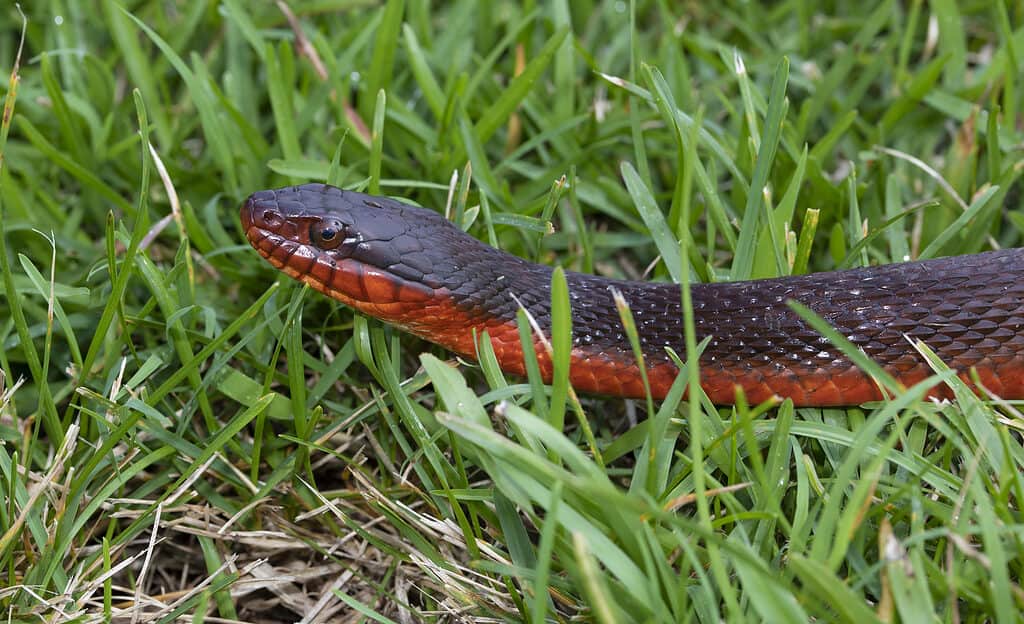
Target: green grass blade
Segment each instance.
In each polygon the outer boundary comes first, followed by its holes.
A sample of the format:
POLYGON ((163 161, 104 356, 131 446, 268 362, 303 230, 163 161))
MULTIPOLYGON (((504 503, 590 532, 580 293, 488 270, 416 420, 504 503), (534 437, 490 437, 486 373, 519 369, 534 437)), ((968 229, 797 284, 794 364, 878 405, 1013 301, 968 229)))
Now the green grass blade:
MULTIPOLYGON (((764 193, 781 135, 783 120, 787 106, 785 95, 789 72, 789 60, 784 58, 776 69, 769 98, 764 134, 760 141, 749 193, 748 193, 731 273, 731 280, 741 280, 748 279, 752 272, 755 253, 755 237, 761 217, 761 207, 764 203, 764 193)), ((780 252, 776 250, 777 258, 780 252)))
POLYGON ((380 23, 377 27, 374 39, 373 53, 366 79, 367 81, 365 96, 361 101, 361 112, 364 119, 371 119, 374 113, 374 103, 380 91, 387 91, 393 78, 395 60, 405 7, 405 0, 388 0, 384 7, 380 23))
POLYGON ((533 59, 527 64, 522 73, 517 76, 502 93, 498 100, 490 106, 484 116, 479 119, 474 128, 474 134, 482 144, 486 142, 508 118, 529 92, 537 80, 550 64, 554 55, 561 45, 568 33, 568 29, 564 27, 555 32, 533 59))

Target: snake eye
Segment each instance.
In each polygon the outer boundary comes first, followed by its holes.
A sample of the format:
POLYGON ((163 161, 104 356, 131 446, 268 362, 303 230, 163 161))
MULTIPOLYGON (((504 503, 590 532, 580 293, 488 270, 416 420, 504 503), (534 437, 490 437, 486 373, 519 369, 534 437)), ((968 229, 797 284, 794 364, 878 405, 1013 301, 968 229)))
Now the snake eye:
POLYGON ((326 219, 311 227, 311 239, 317 246, 323 249, 334 249, 340 245, 344 237, 345 226, 339 221, 335 219, 326 219))

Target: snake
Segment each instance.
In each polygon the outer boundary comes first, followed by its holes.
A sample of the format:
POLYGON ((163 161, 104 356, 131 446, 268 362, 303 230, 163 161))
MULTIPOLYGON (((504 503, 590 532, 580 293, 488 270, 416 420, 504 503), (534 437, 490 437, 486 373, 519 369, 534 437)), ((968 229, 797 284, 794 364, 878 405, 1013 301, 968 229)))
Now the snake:
MULTIPOLYGON (((791 300, 807 306, 905 388, 933 377, 935 369, 918 346, 921 342, 974 390, 1009 399, 1024 399, 1024 249, 1010 248, 980 253, 774 278, 690 284, 692 317, 697 339, 705 342, 697 360, 701 389, 714 404, 732 405, 742 393, 748 402, 788 399, 800 407, 851 406, 890 398, 882 383, 853 362, 791 307, 791 300)), ((478 359, 479 341, 486 337, 503 372, 525 377, 527 365, 516 315, 523 308, 535 324, 533 351, 544 382, 550 383, 554 368, 550 351, 552 267, 528 261, 480 242, 437 212, 388 197, 369 195, 319 183, 255 192, 240 205, 240 221, 247 240, 273 267, 348 306, 470 359, 478 359)), ((570 384, 579 392, 616 397, 664 399, 680 371, 675 355, 685 359, 684 318, 680 285, 665 282, 621 280, 565 270, 571 314, 570 384), (627 303, 635 321, 641 357, 637 357, 615 302, 616 292, 627 303)), ((925 396, 953 399, 950 385, 937 380, 925 396)))

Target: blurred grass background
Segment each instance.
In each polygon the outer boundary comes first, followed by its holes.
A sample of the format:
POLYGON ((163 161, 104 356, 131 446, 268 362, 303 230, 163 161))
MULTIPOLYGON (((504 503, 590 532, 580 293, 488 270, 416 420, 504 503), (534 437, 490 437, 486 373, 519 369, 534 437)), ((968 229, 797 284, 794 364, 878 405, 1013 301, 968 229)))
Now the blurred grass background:
POLYGON ((0 8, 0 67, 8 77, 0 143, 0 440, 0 613, 10 621, 279 621, 1010 622, 1022 620, 1022 418, 1014 405, 979 401, 958 385, 958 403, 933 405, 914 387, 890 403, 853 409, 727 408, 670 400, 661 405, 586 397, 566 409, 563 380, 555 392, 470 364, 365 319, 274 272, 243 242, 236 207, 254 190, 316 180, 398 196, 444 212, 471 233, 524 258, 613 277, 671 279, 683 265, 702 282, 781 275, 1019 246, 1024 223, 1018 204, 1024 3, 1016 1, 749 2, 320 0, 85 3, 43 0, 0 8))

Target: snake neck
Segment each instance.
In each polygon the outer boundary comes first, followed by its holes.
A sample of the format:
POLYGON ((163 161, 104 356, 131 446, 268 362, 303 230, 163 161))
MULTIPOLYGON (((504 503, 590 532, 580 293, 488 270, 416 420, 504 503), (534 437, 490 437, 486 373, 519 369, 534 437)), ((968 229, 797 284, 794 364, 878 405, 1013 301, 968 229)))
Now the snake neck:
MULTIPOLYGON (((519 308, 527 312, 535 344, 543 365, 546 358, 544 342, 551 338, 551 269, 477 243, 458 246, 459 251, 442 261, 436 273, 445 276, 442 290, 451 308, 450 313, 430 315, 433 320, 431 327, 410 328, 413 332, 466 355, 474 355, 474 344, 464 336, 487 332, 500 360, 504 353, 507 360, 501 364, 521 368, 520 339, 516 317, 519 308), (461 324, 456 332, 450 323, 461 324)), ((635 359, 614 300, 614 293, 619 292, 628 304, 638 330, 641 350, 647 360, 670 362, 666 347, 683 353, 682 313, 679 287, 671 284, 625 281, 566 271, 571 313, 573 356, 580 358, 635 359)))

